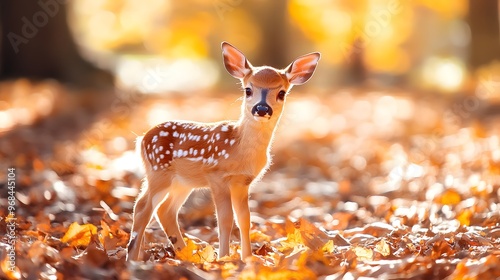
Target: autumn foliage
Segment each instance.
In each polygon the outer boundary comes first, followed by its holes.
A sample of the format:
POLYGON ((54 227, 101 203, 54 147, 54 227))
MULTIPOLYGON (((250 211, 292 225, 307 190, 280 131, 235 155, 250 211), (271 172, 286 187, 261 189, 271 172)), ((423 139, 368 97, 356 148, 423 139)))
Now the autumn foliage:
POLYGON ((273 148, 274 164, 262 182, 253 187, 251 196, 253 256, 243 262, 239 260, 238 228, 233 230, 231 255, 218 259, 216 222, 209 192, 197 192, 182 210, 180 220, 188 247, 177 252, 173 251, 159 226, 154 221, 146 232, 148 262, 125 262, 125 250, 129 237, 132 207, 143 174, 133 150, 135 136, 141 134, 154 124, 167 119, 187 119, 205 121, 236 118, 239 108, 238 95, 229 94, 221 99, 206 93, 188 98, 170 97, 117 96, 113 99, 93 103, 54 83, 32 84, 24 80, 0 85, 0 94, 6 101, 0 105, 13 110, 25 109, 26 115, 10 115, 11 125, 3 124, 0 141, 1 169, 16 167, 16 268, 9 270, 5 217, 7 197, 0 195, 0 278, 5 279, 227 279, 358 279, 496 279, 500 277, 500 157, 498 116, 471 115, 466 117, 448 113, 457 100, 402 91, 343 90, 327 92, 295 92, 291 95, 273 148), (18 99, 9 93, 14 90, 21 92, 26 98, 18 99), (31 105, 33 100, 45 107, 45 111, 31 105))

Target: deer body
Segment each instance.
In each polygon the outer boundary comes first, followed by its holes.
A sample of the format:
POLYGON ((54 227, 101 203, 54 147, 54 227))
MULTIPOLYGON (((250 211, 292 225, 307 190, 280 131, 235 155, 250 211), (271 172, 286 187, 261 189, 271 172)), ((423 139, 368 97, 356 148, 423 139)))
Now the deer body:
POLYGON ((251 256, 250 231, 250 212, 248 206, 248 190, 251 184, 261 177, 270 165, 270 146, 283 109, 285 95, 293 85, 305 83, 312 75, 319 59, 319 53, 313 53, 299 58, 282 71, 269 67, 253 67, 237 49, 226 43, 222 44, 225 67, 231 75, 241 80, 246 97, 242 105, 242 112, 239 121, 224 121, 216 123, 203 123, 179 121, 170 121, 155 126, 144 135, 142 139, 138 138, 138 147, 146 172, 146 177, 134 208, 133 223, 127 258, 131 260, 142 259, 142 246, 145 229, 154 215, 173 244, 175 249, 183 248, 185 243, 180 232, 177 216, 180 208, 194 188, 210 188, 215 203, 219 234, 219 258, 229 254, 229 241, 233 223, 233 212, 240 232, 242 258, 251 256))

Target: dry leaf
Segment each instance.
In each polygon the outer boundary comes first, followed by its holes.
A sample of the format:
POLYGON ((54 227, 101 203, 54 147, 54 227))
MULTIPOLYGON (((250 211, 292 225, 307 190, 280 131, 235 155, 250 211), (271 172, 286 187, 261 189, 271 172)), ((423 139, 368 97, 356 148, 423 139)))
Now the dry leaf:
POLYGON ((65 243, 69 243, 70 246, 78 247, 79 246, 88 246, 92 236, 93 235, 97 234, 97 227, 91 224, 86 224, 80 225, 76 222, 71 224, 66 233, 61 239, 61 242, 65 243))

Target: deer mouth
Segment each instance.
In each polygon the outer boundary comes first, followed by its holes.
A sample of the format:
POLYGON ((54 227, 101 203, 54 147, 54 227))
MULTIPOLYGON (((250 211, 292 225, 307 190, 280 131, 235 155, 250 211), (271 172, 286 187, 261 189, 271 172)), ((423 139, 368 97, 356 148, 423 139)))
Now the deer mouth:
POLYGON ((253 115, 254 120, 255 120, 259 122, 268 122, 270 120, 271 116, 267 115, 263 116, 257 115, 253 115))

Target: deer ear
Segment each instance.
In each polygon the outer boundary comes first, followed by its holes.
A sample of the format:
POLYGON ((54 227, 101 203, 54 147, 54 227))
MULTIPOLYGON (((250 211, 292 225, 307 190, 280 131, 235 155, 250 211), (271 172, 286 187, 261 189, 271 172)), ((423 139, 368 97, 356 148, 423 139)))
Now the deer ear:
POLYGON ((243 78, 251 72, 251 65, 245 57, 243 53, 227 42, 223 42, 221 48, 222 46, 222 51, 224 63, 226 70, 234 77, 239 79, 243 78))
POLYGON ((285 69, 285 73, 287 78, 291 84, 296 85, 300 85, 306 83, 312 76, 320 59, 320 53, 313 53, 307 54, 298 58, 294 61, 285 69))

